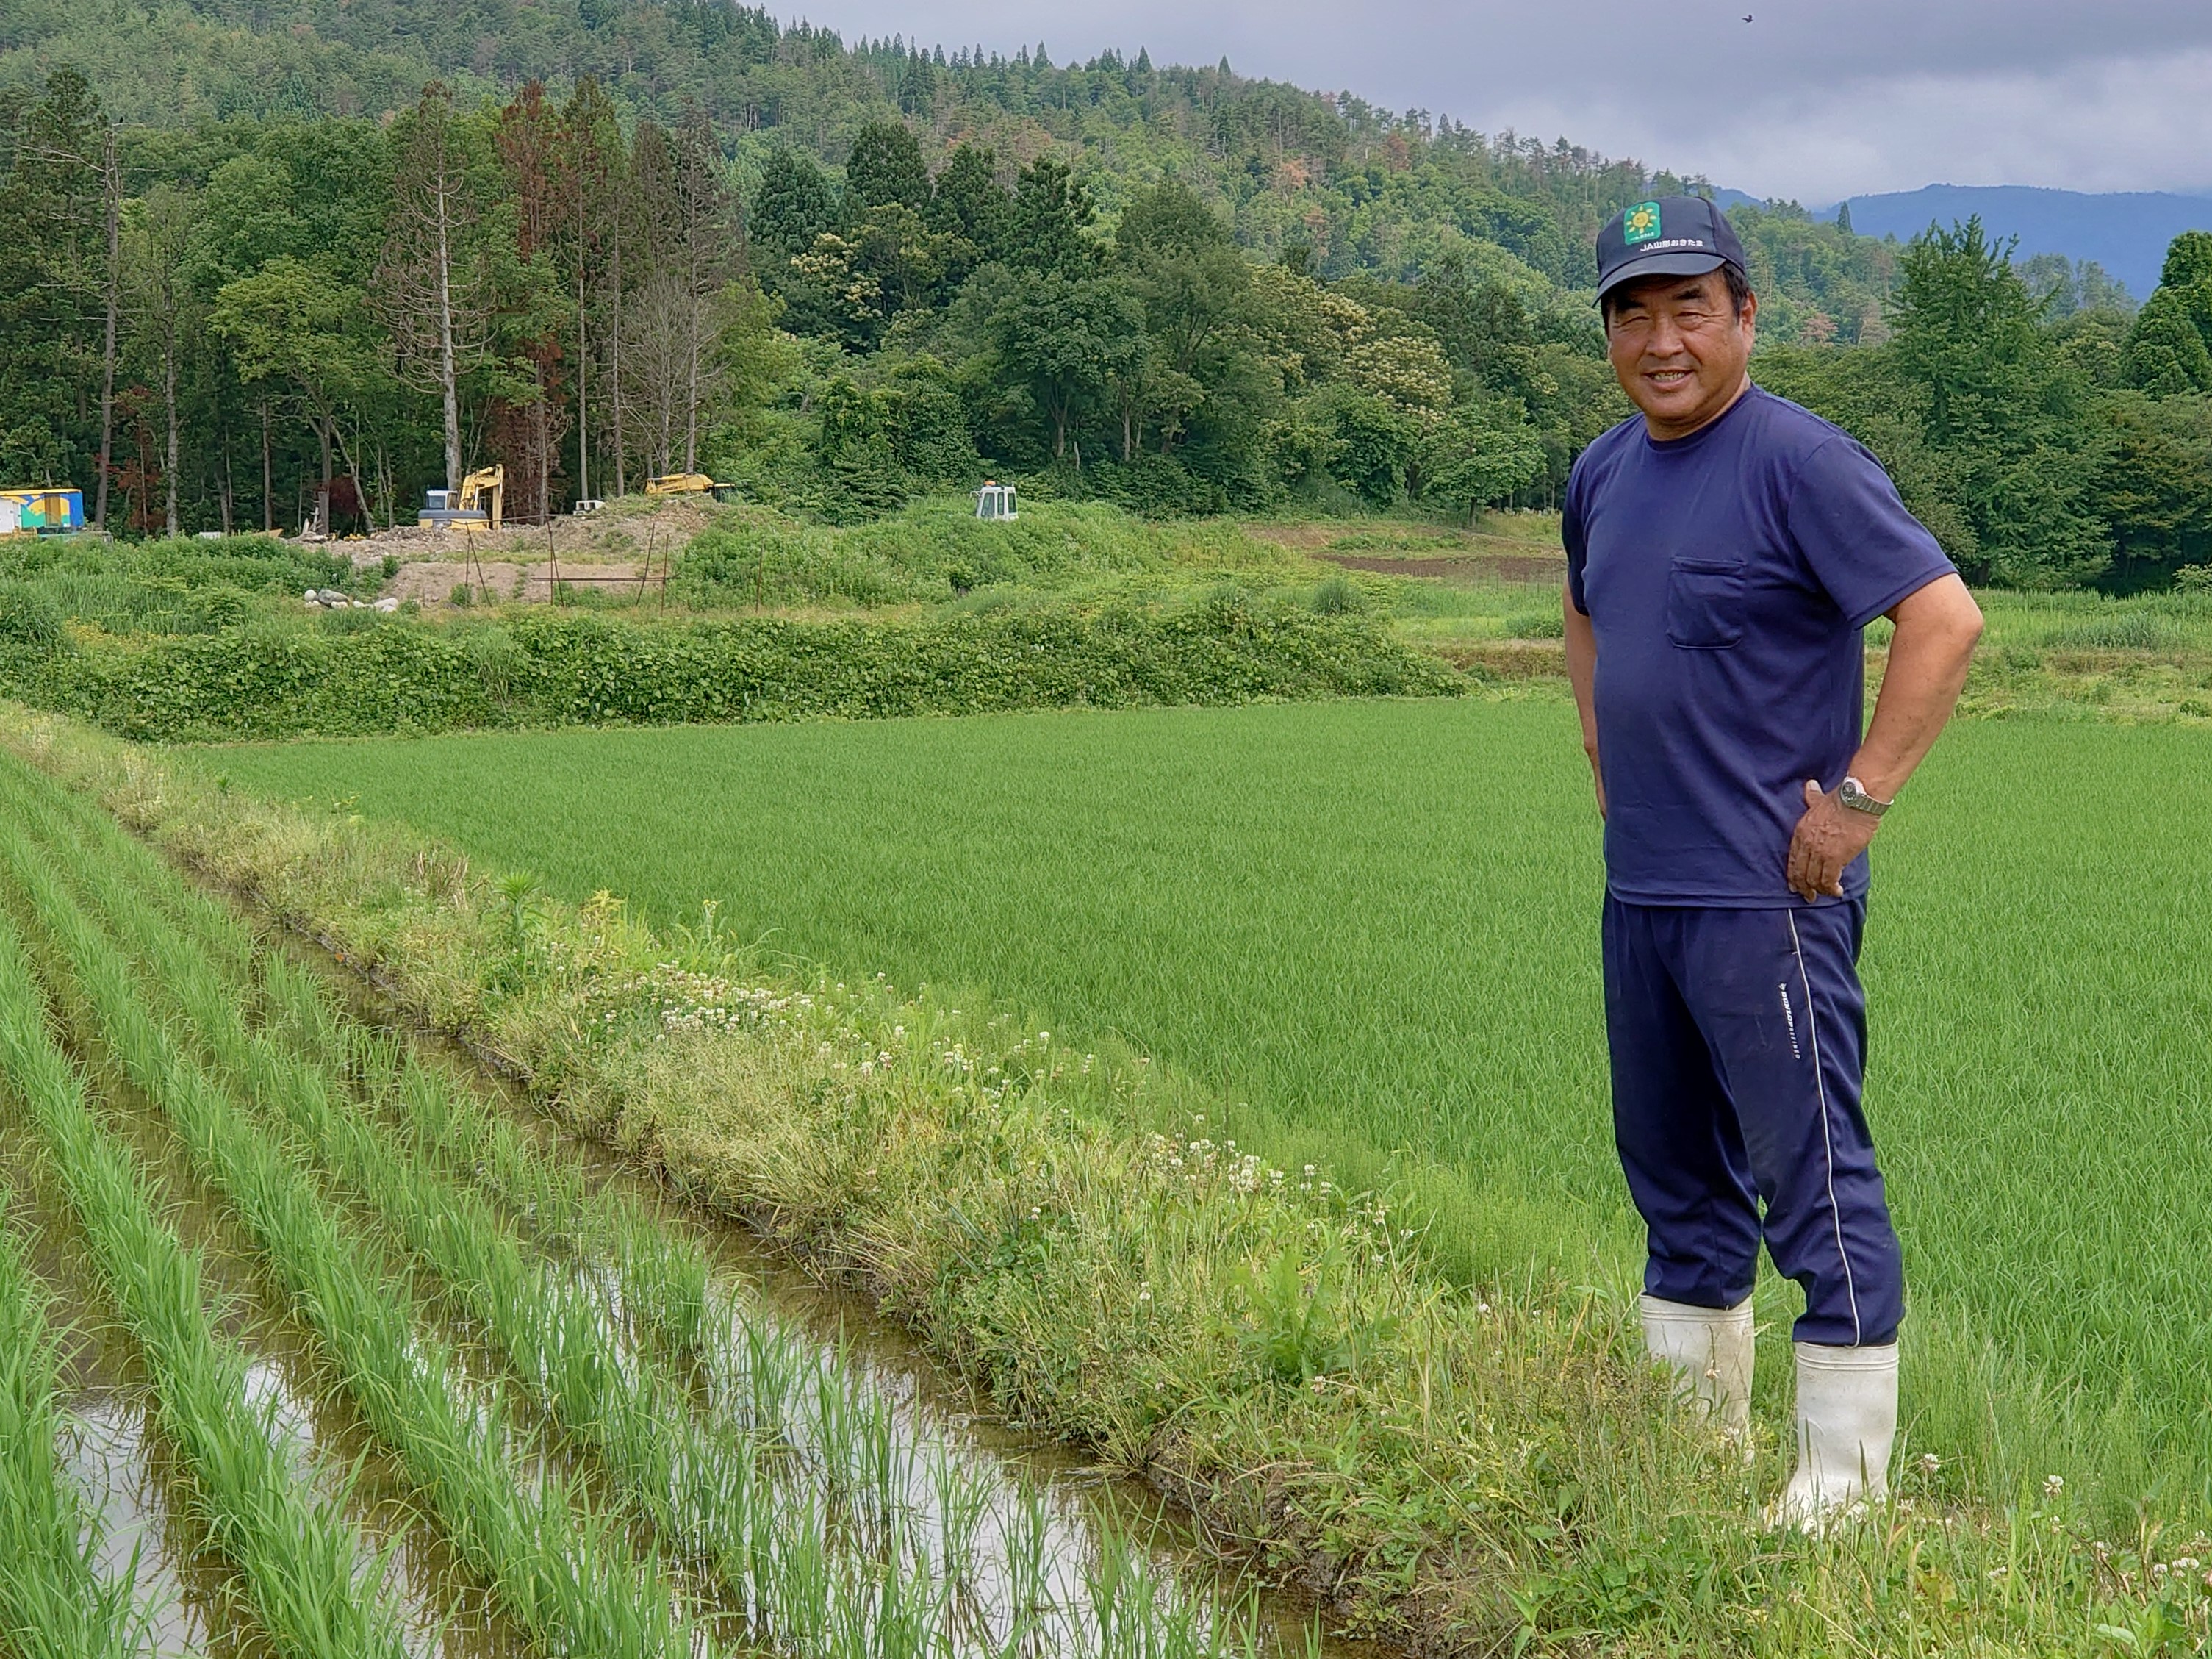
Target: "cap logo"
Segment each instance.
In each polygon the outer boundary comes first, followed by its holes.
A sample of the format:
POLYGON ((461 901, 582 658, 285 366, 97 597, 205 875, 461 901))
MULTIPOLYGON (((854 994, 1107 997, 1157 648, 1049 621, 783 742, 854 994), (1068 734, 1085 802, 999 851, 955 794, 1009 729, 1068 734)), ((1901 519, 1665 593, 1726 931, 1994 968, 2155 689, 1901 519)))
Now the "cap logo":
POLYGON ((1623 240, 1626 246, 1632 246, 1657 239, 1662 234, 1662 219, 1660 205, 1657 201, 1646 201, 1627 210, 1623 218, 1623 240))

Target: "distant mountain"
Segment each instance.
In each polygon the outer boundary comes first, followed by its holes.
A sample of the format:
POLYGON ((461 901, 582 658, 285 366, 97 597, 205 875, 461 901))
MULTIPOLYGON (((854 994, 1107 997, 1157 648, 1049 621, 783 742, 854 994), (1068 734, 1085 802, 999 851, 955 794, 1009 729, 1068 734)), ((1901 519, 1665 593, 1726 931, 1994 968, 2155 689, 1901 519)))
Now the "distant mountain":
MULTIPOLYGON (((1848 201, 1853 230, 1862 234, 1910 239, 1935 222, 1947 226, 1976 214, 1996 237, 2018 236, 2021 258, 2047 252, 2099 263, 2140 301, 2155 288, 2167 244, 2184 229, 2212 229, 2212 197, 2158 192, 2086 193, 2028 186, 1978 187, 1933 185, 1914 191, 1852 197, 1848 201)), ((1818 210, 1816 216, 1829 221, 1837 218, 1839 205, 1818 210)))

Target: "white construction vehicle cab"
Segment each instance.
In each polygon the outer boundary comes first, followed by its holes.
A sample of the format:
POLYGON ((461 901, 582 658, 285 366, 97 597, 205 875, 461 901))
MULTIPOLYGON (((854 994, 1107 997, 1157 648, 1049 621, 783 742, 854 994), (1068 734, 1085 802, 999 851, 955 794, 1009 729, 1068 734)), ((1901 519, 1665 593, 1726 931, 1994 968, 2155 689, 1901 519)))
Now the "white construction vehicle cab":
POLYGON ((504 465, 496 465, 469 473, 458 490, 428 490, 417 521, 421 528, 486 528, 495 531, 502 525, 504 465))
POLYGON ((975 516, 981 520, 1012 520, 1018 517, 1015 485, 1000 484, 988 478, 975 494, 976 504, 975 516))

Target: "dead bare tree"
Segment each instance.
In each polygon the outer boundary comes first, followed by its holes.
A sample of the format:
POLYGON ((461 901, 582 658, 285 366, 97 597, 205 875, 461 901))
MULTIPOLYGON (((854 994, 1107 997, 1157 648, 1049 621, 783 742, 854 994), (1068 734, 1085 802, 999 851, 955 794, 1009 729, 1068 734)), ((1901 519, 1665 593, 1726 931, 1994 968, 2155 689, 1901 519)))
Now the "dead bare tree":
POLYGON ((596 337, 592 329, 592 301, 602 284, 623 165, 623 139, 611 100, 593 78, 580 78, 560 117, 560 191, 562 197, 567 269, 573 280, 575 309, 575 428, 577 437, 577 494, 582 499, 592 495, 590 459, 596 428, 592 419, 591 386, 596 337))
POLYGON ((401 378, 441 397, 447 488, 459 488, 464 471, 460 402, 460 379, 487 359, 494 311, 474 237, 478 215, 464 136, 447 88, 435 81, 426 87, 416 107, 403 117, 397 143, 392 208, 374 294, 380 317, 392 334, 401 378))
POLYGON ((121 286, 120 228, 123 182, 113 122, 101 117, 102 145, 100 168, 106 241, 105 325, 100 420, 100 447, 94 522, 103 529, 106 526, 111 467, 112 423, 121 286))
POLYGON ((162 183, 132 205, 124 234, 124 283, 141 347, 156 361, 165 413, 164 478, 166 533, 179 534, 179 478, 181 459, 178 387, 181 358, 194 301, 185 270, 198 204, 175 185, 162 183))
POLYGON ((712 392, 715 299, 732 273, 732 251, 739 245, 733 223, 735 196, 719 174, 719 149, 706 113, 693 105, 678 128, 675 147, 674 191, 676 254, 689 302, 688 319, 684 471, 696 471, 702 419, 712 392))

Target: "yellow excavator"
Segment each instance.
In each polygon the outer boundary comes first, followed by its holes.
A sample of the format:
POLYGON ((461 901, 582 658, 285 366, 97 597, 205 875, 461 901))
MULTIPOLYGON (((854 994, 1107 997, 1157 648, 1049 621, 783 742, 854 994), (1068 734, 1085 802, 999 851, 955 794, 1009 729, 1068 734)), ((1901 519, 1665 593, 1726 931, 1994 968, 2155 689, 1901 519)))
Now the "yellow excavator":
POLYGON ((502 523, 504 466, 497 465, 468 473, 458 490, 427 490, 424 507, 418 516, 418 527, 483 527, 497 531, 502 523))
POLYGON ((730 500, 738 488, 734 484, 718 483, 707 475, 696 473, 683 473, 649 477, 645 490, 648 496, 700 494, 708 495, 719 501, 730 500))

